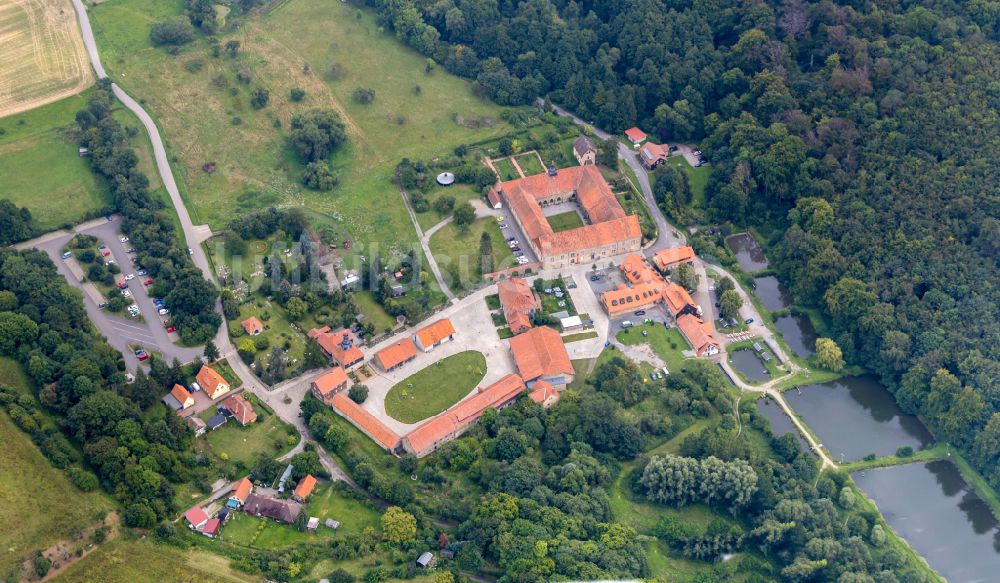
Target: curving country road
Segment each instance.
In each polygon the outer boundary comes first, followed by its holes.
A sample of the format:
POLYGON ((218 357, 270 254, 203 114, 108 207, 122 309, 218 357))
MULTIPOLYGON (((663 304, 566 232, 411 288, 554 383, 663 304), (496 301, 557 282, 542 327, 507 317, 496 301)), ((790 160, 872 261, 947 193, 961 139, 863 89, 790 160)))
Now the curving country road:
MULTIPOLYGON (((191 251, 191 259, 209 281, 215 281, 209 261, 201 245, 206 229, 195 227, 178 189, 169 161, 162 138, 154 121, 141 105, 112 81, 111 87, 114 94, 125 106, 137 116, 148 133, 153 150, 157 170, 179 218, 184 237, 191 251)), ((285 395, 291 391, 281 390, 269 391, 265 385, 240 358, 228 335, 225 317, 216 335, 215 342, 222 358, 227 358, 230 365, 242 382, 244 390, 251 391, 272 408, 282 420, 293 425, 300 435, 300 442, 292 452, 300 452, 309 438, 307 426, 299 415, 298 404, 308 387, 311 378, 304 375, 288 383, 285 389, 296 387, 300 393, 288 403, 284 403, 285 395)), ((79 22, 85 46, 98 79, 105 79, 109 77, 102 64, 85 5, 79 0, 72 0, 79 22)), ((319 444, 315 444, 323 465, 334 480, 343 480, 355 485, 348 476, 323 449, 319 444)), ((221 303, 217 303, 217 310, 221 315, 221 303)))

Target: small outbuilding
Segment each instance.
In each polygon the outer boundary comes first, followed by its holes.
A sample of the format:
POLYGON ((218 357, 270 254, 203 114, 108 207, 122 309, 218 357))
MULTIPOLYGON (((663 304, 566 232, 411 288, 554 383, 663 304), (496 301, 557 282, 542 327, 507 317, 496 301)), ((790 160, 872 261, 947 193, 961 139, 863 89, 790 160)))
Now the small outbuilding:
POLYGON ((209 429, 213 431, 220 427, 228 421, 228 417, 221 414, 217 414, 209 419, 207 423, 209 429))
POLYGON ((443 186, 449 186, 455 182, 455 177, 453 173, 447 172, 443 172, 438 175, 436 179, 439 184, 443 186))
POLYGON ((579 330, 583 329, 583 323, 581 318, 577 315, 564 318, 560 319, 560 325, 563 332, 579 330))
POLYGON ((314 532, 318 529, 319 523, 319 519, 316 517, 309 517, 306 528, 307 532, 314 532))
POLYGON ((416 560, 416 565, 420 568, 429 569, 435 566, 437 561, 435 556, 430 552, 423 552, 416 560))
POLYGON ((328 528, 335 530, 339 528, 340 524, 339 521, 332 519, 329 518, 325 520, 324 525, 328 528))

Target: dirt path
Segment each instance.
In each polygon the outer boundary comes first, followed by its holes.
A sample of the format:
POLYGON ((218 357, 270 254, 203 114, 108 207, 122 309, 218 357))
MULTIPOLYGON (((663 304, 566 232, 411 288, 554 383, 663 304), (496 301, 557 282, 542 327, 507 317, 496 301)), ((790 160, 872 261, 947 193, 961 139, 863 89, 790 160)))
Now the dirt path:
POLYGON ((24 561, 21 566, 20 581, 36 581, 43 582, 53 580, 67 569, 87 556, 102 545, 110 542, 116 538, 120 531, 120 520, 116 512, 111 512, 105 519, 88 527, 77 539, 63 539, 41 553, 52 561, 52 566, 46 575, 39 579, 34 571, 34 558, 24 561), (102 542, 95 544, 91 542, 91 537, 96 530, 105 526, 109 528, 106 536, 102 542))

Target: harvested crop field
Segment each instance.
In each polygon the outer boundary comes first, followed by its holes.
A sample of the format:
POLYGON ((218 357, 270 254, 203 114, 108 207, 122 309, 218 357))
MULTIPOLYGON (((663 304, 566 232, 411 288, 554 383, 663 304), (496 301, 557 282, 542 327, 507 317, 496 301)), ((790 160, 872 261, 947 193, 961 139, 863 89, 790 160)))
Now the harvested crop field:
POLYGON ((0 118, 27 110, 76 94, 93 84, 94 78, 82 40, 74 10, 69 0, 0 0, 0 72, 0 118))

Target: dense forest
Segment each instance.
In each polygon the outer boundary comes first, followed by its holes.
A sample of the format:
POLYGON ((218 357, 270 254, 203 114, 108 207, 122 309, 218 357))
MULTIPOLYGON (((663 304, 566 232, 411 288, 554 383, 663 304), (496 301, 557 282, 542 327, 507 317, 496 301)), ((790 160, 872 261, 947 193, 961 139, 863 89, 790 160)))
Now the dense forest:
POLYGON ((611 1, 369 0, 385 24, 407 43, 462 76, 475 80, 477 89, 501 104, 523 104, 543 95, 612 132, 638 124, 663 140, 698 143, 713 165, 704 220, 754 227, 767 237, 776 270, 799 302, 820 307, 832 324, 832 334, 850 362, 863 363, 879 374, 907 411, 920 413, 939 439, 961 446, 995 487, 1000 487, 1000 294, 998 287, 1000 248, 1000 168, 996 156, 1000 142, 1000 49, 1000 2, 985 0, 967 2, 849 1, 611 1))

